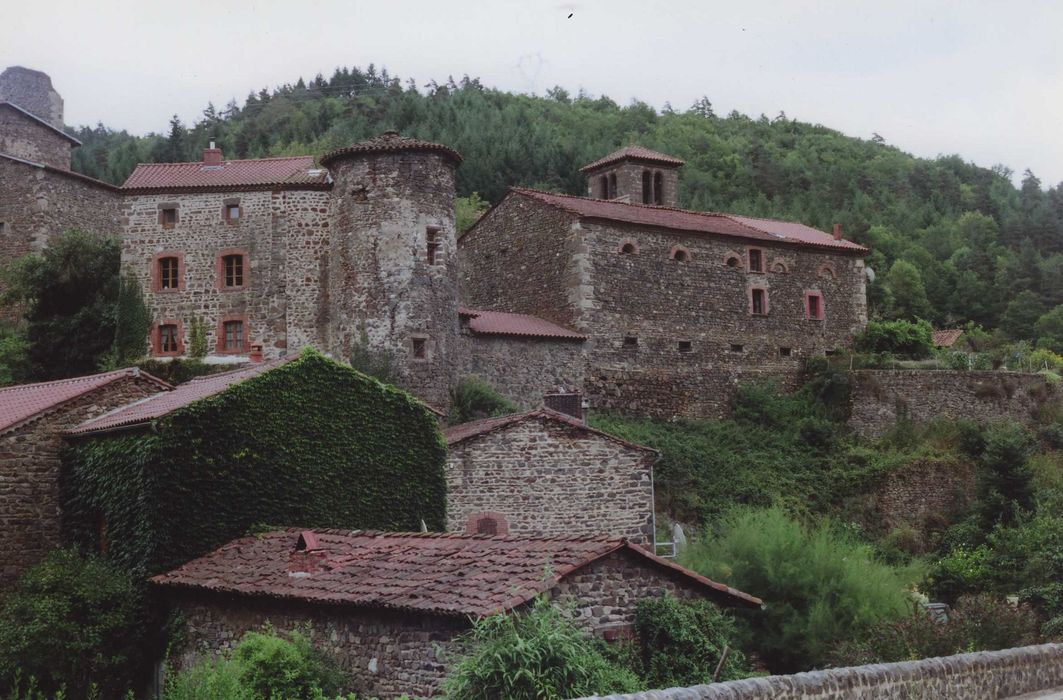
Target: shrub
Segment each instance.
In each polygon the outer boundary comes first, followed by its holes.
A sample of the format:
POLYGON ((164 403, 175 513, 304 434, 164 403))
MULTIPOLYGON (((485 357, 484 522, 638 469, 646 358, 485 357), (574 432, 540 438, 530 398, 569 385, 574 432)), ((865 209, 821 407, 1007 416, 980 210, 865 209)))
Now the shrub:
POLYGON ((192 318, 189 326, 189 349, 188 353, 190 358, 198 360, 206 356, 208 352, 206 325, 202 317, 197 316, 192 318))
POLYGON ((448 419, 451 426, 475 420, 514 413, 519 410, 519 406, 502 396, 487 381, 475 376, 466 376, 450 391, 452 407, 448 419))
POLYGON ((1029 511, 1033 507, 1032 474, 1027 462, 1032 448, 1030 437, 1022 426, 1012 423, 1004 423, 992 427, 985 433, 985 446, 980 462, 980 472, 978 480, 978 507, 984 531, 988 532, 996 523, 1013 524, 1022 513, 1029 511))
POLYGON ((749 675, 750 669, 742 652, 735 648, 736 627, 733 618, 708 601, 682 602, 671 596, 666 597, 643 599, 637 604, 635 622, 638 652, 637 671, 647 688, 664 688, 695 685, 712 682, 715 670, 726 647, 729 652, 717 680, 731 680, 749 675))
POLYGON ((933 564, 928 574, 926 584, 928 590, 936 599, 951 603, 966 593, 984 589, 988 586, 991 573, 990 562, 992 551, 984 545, 973 547, 960 545, 953 548, 933 564))
POLYGON ((99 697, 104 699, 120 697, 132 683, 144 657, 146 614, 141 591, 132 578, 103 560, 82 556, 71 550, 55 550, 41 563, 24 574, 0 609, 0 687, 13 684, 18 676, 36 679, 42 693, 53 693, 65 687, 67 697, 76 700, 86 697, 93 683, 98 684, 99 697))
POLYGON ((120 277, 117 297, 114 341, 110 352, 104 361, 104 366, 109 369, 126 367, 142 358, 146 352, 146 341, 151 325, 151 316, 144 302, 139 280, 131 272, 127 272, 120 277))
POLYGON ((880 621, 899 618, 906 612, 906 587, 914 578, 914 572, 904 572, 874 560, 870 546, 857 542, 827 521, 807 529, 777 508, 758 510, 742 508, 725 519, 719 536, 702 538, 684 552, 684 563, 699 572, 767 600, 765 609, 744 615, 749 634, 747 642, 775 672, 792 672, 824 664, 836 640, 853 638, 880 621))
POLYGON ((914 321, 896 320, 894 321, 870 321, 862 333, 855 338, 854 347, 862 352, 881 353, 891 353, 912 358, 920 358, 929 356, 933 349, 932 326, 924 320, 914 321))
POLYGON ((208 364, 193 358, 176 358, 170 361, 162 361, 154 359, 148 359, 137 364, 140 369, 169 383, 175 385, 184 383, 196 377, 203 376, 233 369, 233 365, 215 364, 208 364))
POLYGON ((444 695, 451 700, 493 700, 500 697, 509 700, 537 700, 551 698, 566 698, 635 691, 640 688, 634 674, 611 663, 582 632, 567 615, 540 597, 526 613, 504 613, 474 621, 472 629, 461 638, 469 653, 456 661, 443 685, 444 695))

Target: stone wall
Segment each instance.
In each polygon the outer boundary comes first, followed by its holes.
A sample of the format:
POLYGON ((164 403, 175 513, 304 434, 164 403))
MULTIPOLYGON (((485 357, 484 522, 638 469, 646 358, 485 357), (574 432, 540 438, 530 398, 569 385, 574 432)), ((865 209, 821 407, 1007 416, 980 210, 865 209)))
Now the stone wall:
POLYGON ((123 269, 133 272, 141 283, 153 324, 176 323, 187 352, 191 322, 197 318, 204 321, 209 354, 217 355, 221 323, 225 320, 243 320, 246 343, 263 342, 264 357, 275 357, 306 345, 323 346, 323 327, 327 320, 322 260, 327 260, 329 191, 312 190, 182 193, 134 194, 124 195, 123 269), (218 257, 230 253, 245 254, 243 287, 225 288, 218 257), (180 286, 175 290, 159 289, 157 268, 160 255, 173 255, 179 259, 180 286), (169 229, 160 220, 160 208, 176 206, 178 222, 169 229), (241 206, 240 220, 230 224, 223 215, 227 204, 241 206))
MULTIPOLYGON (((662 206, 675 207, 678 199, 678 167, 639 163, 631 161, 623 161, 604 166, 587 175, 587 197, 599 199, 606 199, 602 192, 601 176, 616 175, 616 198, 627 197, 627 202, 635 204, 643 204, 643 171, 649 171, 654 178, 658 172, 663 182, 663 197, 662 206)), ((655 204, 652 200, 649 204, 655 204)))
POLYGON ((60 507, 59 502, 60 450, 64 444, 59 432, 113 409, 160 391, 159 384, 131 377, 119 379, 69 402, 22 425, 0 434, 0 539, 4 542, 5 552, 0 562, 0 591, 6 590, 22 572, 41 561, 51 549, 60 544, 60 507))
POLYGON ((101 235, 119 236, 122 232, 119 217, 119 196, 117 190, 109 185, 78 175, 0 157, 0 258, 7 261, 44 249, 52 237, 68 230, 75 229, 101 235))
POLYGON ((850 425, 860 436, 871 437, 881 435, 902 420, 924 422, 933 418, 966 419, 982 422, 1004 419, 1028 422, 1045 402, 1061 400, 1060 391, 1048 385, 1043 378, 1035 374, 983 371, 911 370, 859 370, 851 372, 852 384, 850 425))
POLYGON ((500 393, 523 408, 533 408, 541 405, 543 396, 559 387, 583 386, 584 379, 583 343, 579 341, 539 338, 475 335, 465 332, 462 336, 463 346, 460 359, 464 363, 461 375, 475 375, 487 381, 500 393))
POLYGON ((974 466, 971 462, 952 459, 944 460, 927 459, 917 461, 889 474, 871 494, 875 515, 871 523, 881 529, 881 534, 886 534, 889 530, 906 526, 914 528, 925 538, 933 532, 940 532, 973 500, 975 488, 974 466))
POLYGON ((907 662, 825 670, 786 676, 774 676, 685 688, 677 688, 622 695, 602 696, 599 700, 833 700, 840 698, 859 698, 865 700, 994 700, 1017 697, 1026 693, 1063 687, 1063 644, 1048 644, 989 652, 981 652, 907 662))
POLYGON ((16 104, 59 129, 63 129, 63 99, 54 89, 50 77, 45 73, 19 66, 13 66, 5 69, 0 75, 0 100, 16 104))
POLYGON ((463 531, 470 516, 479 513, 499 513, 506 519, 509 535, 542 536, 610 535, 627 537, 636 542, 653 542, 653 500, 652 465, 657 455, 614 439, 555 420, 536 416, 452 445, 447 458, 448 530, 463 531))
POLYGON ((70 170, 72 142, 58 133, 30 117, 9 107, 0 107, 0 153, 65 170, 70 170))

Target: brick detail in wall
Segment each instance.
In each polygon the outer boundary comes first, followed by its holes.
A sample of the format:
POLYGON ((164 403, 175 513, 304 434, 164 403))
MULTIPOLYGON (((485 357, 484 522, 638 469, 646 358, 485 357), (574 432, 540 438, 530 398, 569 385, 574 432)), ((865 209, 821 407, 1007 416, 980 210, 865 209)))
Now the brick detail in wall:
POLYGON ((979 652, 906 662, 814 671, 787 676, 772 676, 684 688, 675 688, 622 695, 595 696, 595 700, 832 700, 839 697, 883 700, 982 700, 1013 698, 1029 693, 1063 687, 1063 644, 1046 644, 997 651, 979 652))
POLYGON ((849 373, 852 379, 850 426, 860 435, 870 437, 881 435, 903 419, 922 422, 939 417, 974 420, 984 422, 1002 419, 1030 422, 1044 403, 1063 401, 1063 395, 1058 387, 1052 387, 1040 375, 992 371, 860 370, 849 373))
POLYGON ((636 542, 651 542, 653 521, 652 465, 655 455, 598 435, 542 418, 530 418, 499 430, 452 445, 446 463, 448 499, 448 531, 464 531, 471 515, 496 511, 506 518, 509 534, 524 536, 610 535, 627 537, 636 542))
POLYGON ((5 553, 0 563, 0 590, 7 590, 21 573, 42 560, 49 551, 60 543, 59 475, 60 469, 59 453, 63 443, 60 432, 113 409, 158 392, 160 388, 155 383, 130 377, 118 380, 99 388, 0 436, 0 540, 4 541, 5 553))

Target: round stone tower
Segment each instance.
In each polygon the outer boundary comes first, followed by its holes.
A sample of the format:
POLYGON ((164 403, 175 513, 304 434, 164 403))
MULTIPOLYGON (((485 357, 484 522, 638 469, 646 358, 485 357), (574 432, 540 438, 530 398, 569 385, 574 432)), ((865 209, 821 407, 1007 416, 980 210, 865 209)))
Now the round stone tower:
POLYGON ((455 170, 462 160, 458 153, 444 146, 388 133, 327 154, 321 159, 334 180, 329 216, 330 238, 328 269, 328 350, 340 359, 390 360, 398 383, 432 405, 446 409, 455 369, 460 363, 455 216, 455 170))

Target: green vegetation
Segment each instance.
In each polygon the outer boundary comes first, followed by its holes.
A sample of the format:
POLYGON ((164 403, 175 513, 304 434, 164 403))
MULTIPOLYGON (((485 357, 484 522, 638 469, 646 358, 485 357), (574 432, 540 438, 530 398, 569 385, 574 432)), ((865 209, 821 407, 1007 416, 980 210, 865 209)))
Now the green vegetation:
POLYGON ((37 694, 51 695, 62 691, 69 700, 83 700, 91 696, 103 700, 119 699, 130 688, 149 652, 149 641, 145 627, 145 605, 140 586, 126 573, 104 561, 59 548, 52 552, 46 560, 26 573, 0 607, 0 696, 10 692, 17 698, 33 699, 37 694))
POLYGON ((932 327, 928 322, 922 320, 915 322, 903 320, 893 321, 870 321, 862 333, 858 335, 854 341, 854 348, 862 352, 881 353, 889 353, 910 358, 920 358, 929 356, 933 350, 932 327))
POLYGON ((641 687, 633 673, 608 660, 597 647, 567 615, 544 598, 539 598, 527 613, 504 613, 474 621, 472 629, 461 639, 470 651, 455 661, 443 686, 444 695, 451 700, 493 700, 500 697, 509 700, 526 700, 557 699, 636 691, 641 687))
POLYGON ((468 376, 463 378, 450 390, 451 406, 448 421, 452 426, 471 421, 514 413, 520 410, 516 404, 504 397, 487 382, 477 376, 468 376))
POLYGON ((382 384, 307 348, 300 357, 159 419, 155 430, 138 430, 79 439, 64 454, 63 500, 66 532, 79 544, 95 549, 101 517, 106 519, 111 560, 136 571, 158 572, 192 559, 264 523, 412 531, 420 528, 422 518, 432 529, 443 529, 445 508, 444 445, 433 415, 408 393, 382 384))
POLYGON ((146 350, 146 343, 151 325, 151 318, 143 299, 140 283, 132 273, 128 272, 120 277, 116 305, 115 336, 111 351, 104 361, 104 366, 111 368, 127 367, 144 357, 146 350))

